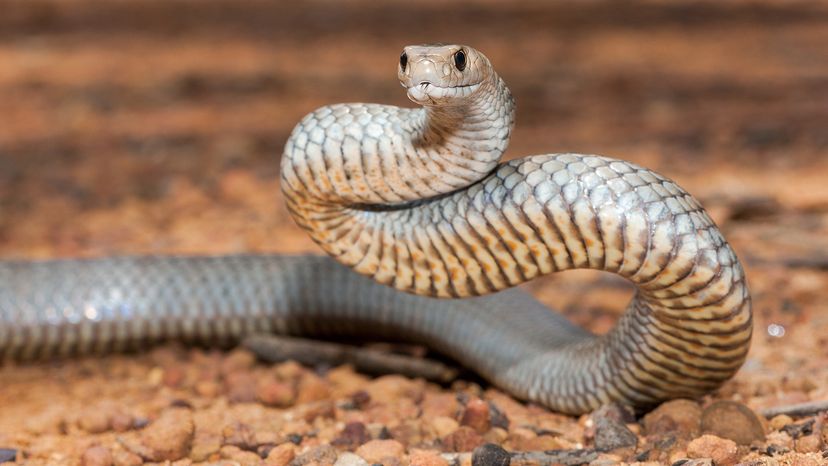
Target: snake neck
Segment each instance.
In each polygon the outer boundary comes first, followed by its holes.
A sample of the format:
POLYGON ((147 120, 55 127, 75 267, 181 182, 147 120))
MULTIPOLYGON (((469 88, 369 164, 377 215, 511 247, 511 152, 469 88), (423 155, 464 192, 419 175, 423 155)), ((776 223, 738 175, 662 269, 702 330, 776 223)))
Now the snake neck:
POLYGON ((480 84, 476 92, 452 106, 431 106, 414 109, 375 104, 341 104, 322 107, 305 117, 294 129, 286 144, 282 160, 282 188, 291 211, 299 217, 307 217, 309 209, 329 213, 334 210, 361 205, 394 205, 441 196, 472 184, 489 174, 497 165, 507 147, 514 120, 514 102, 510 92, 500 77, 493 74, 480 84))

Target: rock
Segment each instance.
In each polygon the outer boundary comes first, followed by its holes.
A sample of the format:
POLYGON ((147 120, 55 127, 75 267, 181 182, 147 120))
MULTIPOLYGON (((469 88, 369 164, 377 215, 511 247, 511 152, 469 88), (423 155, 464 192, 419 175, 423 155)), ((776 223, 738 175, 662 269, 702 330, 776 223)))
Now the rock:
POLYGON ((393 458, 398 458, 402 456, 404 452, 404 447, 399 441, 389 439, 387 440, 372 440, 362 445, 356 450, 356 454, 363 458, 370 463, 381 463, 383 459, 390 457, 393 458))
POLYGON ((100 406, 91 406, 81 411, 81 412, 78 418, 78 426, 88 433, 94 434, 106 432, 110 429, 110 422, 112 414, 111 410, 100 406))
POLYGON ((235 403, 255 402, 257 396, 256 381, 253 375, 249 372, 233 372, 225 376, 226 390, 228 400, 235 403))
POLYGON ((180 408, 167 409, 158 419, 139 432, 139 443, 141 448, 129 449, 146 460, 155 462, 172 461, 185 457, 190 449, 193 440, 194 430, 193 416, 189 410, 180 408))
POLYGON ((15 462, 17 454, 17 449, 4 448, 0 448, 0 463, 9 462, 15 462))
POLYGON ((503 448, 495 444, 487 443, 478 447, 473 451, 471 460, 472 466, 509 466, 511 459, 511 455, 503 448))
POLYGON ((451 393, 427 391, 424 395, 423 399, 420 405, 422 412, 422 417, 428 419, 432 419, 440 416, 450 418, 454 418, 460 409, 460 405, 455 395, 451 393))
POLYGON ((282 408, 291 406, 294 402, 295 394, 293 387, 290 385, 279 381, 274 377, 269 377, 259 383, 256 390, 256 398, 262 403, 267 406, 278 407, 282 408))
POLYGON ((143 464, 143 460, 137 455, 131 452, 124 450, 116 450, 112 452, 113 456, 114 466, 140 466, 143 464))
POLYGON ((297 457, 289 463, 292 466, 302 466, 311 463, 315 463, 323 465, 331 465, 335 463, 338 453, 335 448, 329 445, 321 445, 311 449, 297 457))
POLYGON ((460 424, 471 427, 481 434, 486 432, 490 426, 490 412, 488 403, 478 398, 472 398, 466 405, 461 418, 460 424))
POLYGON ((498 406, 493 401, 489 401, 490 423, 492 427, 500 428, 508 431, 510 423, 508 418, 504 412, 500 410, 498 406))
POLYGON ((769 421, 769 425, 772 430, 781 430, 785 426, 793 423, 794 421, 790 416, 783 414, 772 417, 774 418, 769 421))
POLYGON ((789 450, 794 448, 794 441, 791 436, 784 432, 775 431, 768 434, 765 439, 765 443, 770 447, 772 446, 776 447, 776 450, 789 450))
POLYGON ((286 466, 295 458, 295 445, 291 443, 284 443, 271 449, 267 455, 264 463, 268 466, 286 466))
POLYGON ((345 452, 340 455, 334 464, 334 466, 369 466, 369 463, 364 459, 356 454, 349 452, 345 452))
POLYGON ((299 404, 317 401, 326 400, 330 397, 330 388, 327 382, 312 372, 305 372, 301 377, 297 388, 296 403, 299 404))
POLYGON ((697 435, 700 431, 700 427, 702 410, 696 402, 684 399, 677 399, 663 403, 654 410, 644 416, 643 421, 644 432, 649 436, 662 436, 665 434, 673 434, 679 437, 687 438, 691 438, 697 435))
POLYGON ((448 461, 441 456, 438 452, 431 450, 413 450, 409 456, 410 466, 449 466, 448 461))
POLYGON ((456 452, 468 452, 485 443, 482 437, 473 429, 467 426, 460 426, 459 428, 449 435, 442 438, 441 443, 446 450, 456 452))
POLYGON ((234 462, 241 466, 259 466, 262 462, 261 457, 257 454, 250 451, 245 451, 235 446, 228 445, 221 447, 220 451, 221 457, 234 462))
POLYGON ((595 436, 594 443, 597 450, 605 452, 623 448, 635 448, 638 442, 638 438, 625 424, 620 421, 610 417, 600 417, 595 420, 595 436))
POLYGON ((739 460, 738 447, 735 441, 728 439, 718 437, 714 435, 705 434, 700 437, 695 439, 688 444, 687 453, 690 458, 711 458, 715 464, 721 466, 727 466, 735 464, 739 460))
POLYGON ((459 427, 459 423, 454 419, 442 416, 437 416, 439 417, 432 418, 430 423, 438 437, 444 437, 449 435, 456 431, 459 427))
MULTIPOLYGON (((82 455, 81 462, 84 466, 111 466, 114 461, 111 451, 107 448, 100 446, 94 446, 85 450, 82 455)), ((0 462, 2 462, 1 458, 0 462)))
POLYGON ((256 357, 253 353, 245 349, 238 348, 232 351, 224 357, 221 363, 221 372, 225 375, 238 372, 244 372, 249 370, 255 365, 256 357))
POLYGON ((822 440, 820 435, 812 434, 804 435, 799 438, 795 440, 795 450, 800 453, 815 453, 820 451, 822 447, 822 440))
POLYGON ((339 436, 332 441, 333 445, 354 449, 367 442, 370 438, 367 428, 363 422, 348 422, 345 426, 339 436))
POLYGON ((743 404, 732 401, 722 400, 713 403, 702 411, 701 422, 702 432, 712 434, 719 437, 729 439, 741 445, 750 445, 753 441, 761 442, 766 438, 763 424, 752 410, 743 404))

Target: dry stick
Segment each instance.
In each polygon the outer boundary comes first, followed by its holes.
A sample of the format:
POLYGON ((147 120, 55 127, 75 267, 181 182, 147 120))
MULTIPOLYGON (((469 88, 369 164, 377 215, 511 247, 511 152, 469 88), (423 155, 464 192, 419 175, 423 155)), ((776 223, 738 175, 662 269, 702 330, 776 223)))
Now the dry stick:
POLYGON ((578 449, 537 451, 509 452, 498 445, 489 443, 476 448, 473 452, 442 453, 441 457, 451 465, 467 464, 470 462, 472 466, 497 466, 560 465, 579 465, 586 464, 598 458, 598 452, 593 449, 578 449))
POLYGON ((764 409, 760 412, 764 417, 769 418, 783 414, 794 417, 803 417, 813 415, 823 411, 828 411, 828 400, 819 400, 821 401, 816 401, 787 405, 778 406, 764 409))
POLYGON ((272 335, 255 335, 245 339, 241 344, 258 356, 259 359, 270 362, 279 362, 291 359, 308 366, 323 365, 335 366, 345 364, 353 365, 359 371, 376 374, 396 373, 410 377, 421 377, 428 380, 444 383, 454 380, 457 376, 457 370, 437 361, 384 352, 373 349, 322 341, 272 335))

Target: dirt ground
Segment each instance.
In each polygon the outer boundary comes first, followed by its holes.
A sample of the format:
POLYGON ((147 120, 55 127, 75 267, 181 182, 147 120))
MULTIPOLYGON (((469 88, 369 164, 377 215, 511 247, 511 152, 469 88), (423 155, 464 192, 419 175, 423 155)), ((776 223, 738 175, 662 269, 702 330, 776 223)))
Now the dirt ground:
MULTIPOLYGON (((756 314, 754 345, 742 371, 719 391, 696 404, 664 407, 672 432, 655 418, 624 421, 638 439, 638 446, 612 449, 580 462, 603 464, 637 461, 691 466, 684 458, 716 457, 716 464, 828 464, 828 425, 825 415, 762 421, 762 436, 729 445, 725 432, 712 439, 679 421, 687 413, 708 412, 713 400, 733 400, 754 410, 828 398, 828 46, 828 3, 776 0, 722 2, 600 1, 578 3, 519 1, 333 2, 90 0, 6 0, 0 6, 0 258, 29 258, 181 253, 294 252, 319 250, 288 218, 278 187, 278 160, 287 135, 304 113, 337 101, 409 105, 394 76, 397 57, 406 43, 464 42, 486 53, 518 99, 518 121, 509 157, 556 152, 597 153, 634 161, 671 177, 703 201, 746 266, 756 314)), ((475 380, 440 386, 393 375, 371 379, 344 367, 328 370, 254 363, 248 354, 164 347, 147 354, 0 368, 0 463, 6 447, 21 464, 135 464, 166 461, 253 464, 439 464, 471 461, 468 452, 487 441, 515 451, 592 448, 596 442, 595 426, 614 413, 570 418, 519 403, 475 380)), ((593 331, 606 332, 632 292, 624 282, 600 273, 576 272, 541 279, 526 286, 542 300, 593 331)))

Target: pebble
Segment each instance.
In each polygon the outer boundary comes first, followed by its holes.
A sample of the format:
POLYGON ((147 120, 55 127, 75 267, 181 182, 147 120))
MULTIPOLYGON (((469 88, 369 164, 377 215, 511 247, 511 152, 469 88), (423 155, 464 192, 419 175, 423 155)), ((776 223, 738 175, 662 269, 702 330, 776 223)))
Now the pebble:
POLYGON ((698 403, 685 399, 677 399, 663 403, 654 410, 644 416, 643 421, 644 432, 649 436, 662 436, 666 434, 673 434, 685 438, 690 438, 696 436, 700 430, 701 417, 702 411, 698 403))
POLYGON ((435 432, 438 437, 444 437, 449 435, 456 431, 459 427, 459 423, 455 420, 451 418, 443 416, 439 416, 431 419, 431 425, 435 432))
POLYGON ((296 457, 290 462, 290 466, 301 466, 312 463, 332 465, 336 460, 338 456, 337 450, 333 447, 329 445, 319 445, 296 457))
POLYGON ((17 449, 4 448, 0 448, 0 463, 9 462, 14 462, 16 458, 17 453, 17 449))
POLYGON ((460 409, 460 405, 456 397, 453 393, 439 392, 426 392, 420 405, 422 412, 422 417, 426 419, 433 419, 437 417, 441 417, 454 418, 460 409))
POLYGON ((715 466, 713 460, 709 458, 701 458, 697 459, 682 459, 677 461, 672 464, 672 466, 715 466))
POLYGON ((345 452, 340 455, 334 464, 334 466, 369 466, 369 463, 364 459, 356 454, 349 452, 345 452))
POLYGON ((456 452, 468 452, 485 443, 484 439, 473 429, 467 426, 461 426, 451 434, 442 438, 441 443, 446 450, 456 452))
POLYGON ((256 390, 256 398, 262 403, 267 406, 278 407, 284 408, 293 405, 296 396, 293 387, 290 385, 279 381, 274 377, 270 377, 259 383, 256 390))
POLYGON ((245 403, 256 401, 257 391, 256 389, 257 385, 254 376, 249 372, 233 372, 225 376, 227 397, 229 401, 236 403, 245 403))
POLYGON ((802 436, 795 441, 795 451, 802 453, 814 453, 819 452, 822 448, 822 440, 820 435, 811 434, 802 436))
POLYGON ((765 439, 765 443, 769 446, 775 446, 779 449, 787 449, 789 450, 794 448, 794 441, 789 434, 785 432, 775 431, 768 434, 765 439))
POLYGON ((82 466, 111 466, 114 461, 111 451, 107 448, 100 446, 94 446, 85 450, 81 459, 82 466))
POLYGON ((718 437, 714 435, 707 434, 695 439, 688 444, 687 449, 688 456, 692 458, 711 458, 715 464, 721 466, 727 466, 735 464, 739 458, 737 443, 732 440, 718 437))
POLYGON ((257 466, 261 464, 262 460, 260 456, 253 452, 243 450, 235 446, 227 445, 220 448, 220 453, 222 458, 233 461, 241 466, 257 466))
POLYGON ((389 457, 397 458, 403 455, 405 448, 401 443, 393 439, 381 440, 378 439, 369 441, 361 446, 356 450, 356 454, 363 458, 370 463, 381 463, 385 459, 389 457))
POLYGON ((490 443, 486 443, 478 447, 473 451, 471 460, 472 466, 509 466, 511 459, 511 455, 504 449, 498 445, 490 443))
POLYGON ((160 417, 139 432, 139 443, 143 447, 133 452, 148 460, 156 462, 177 460, 187 455, 190 449, 194 434, 194 425, 192 413, 188 409, 174 408, 164 411, 160 417))
POLYGON ((460 421, 460 425, 468 426, 474 429, 479 433, 484 433, 490 428, 490 413, 489 404, 479 398, 472 398, 466 405, 460 421))
POLYGON ((410 453, 409 460, 410 466, 449 466, 448 461, 442 457, 439 453, 433 450, 415 450, 410 453))
POLYGON ((341 446, 353 449, 367 442, 370 438, 367 427, 361 422, 350 422, 347 423, 338 437, 334 439, 332 443, 337 446, 341 446))
POLYGON ((295 445, 291 443, 283 443, 271 449, 267 455, 264 463, 268 466, 286 466, 295 458, 295 445))
POLYGON ((793 423, 795 421, 789 416, 784 414, 780 414, 772 418, 769 422, 769 427, 773 430, 781 430, 785 426, 793 423))
POLYGON ((635 448, 638 443, 638 438, 625 424, 620 421, 610 417, 600 417, 595 420, 595 438, 594 440, 595 448, 600 451, 610 451, 623 448, 635 448))
POLYGON ((703 410, 701 417, 701 424, 702 432, 712 434, 719 437, 729 439, 741 445, 749 445, 753 442, 762 442, 765 438, 765 429, 758 417, 752 410, 743 404, 733 401, 724 400, 714 402, 703 410))

